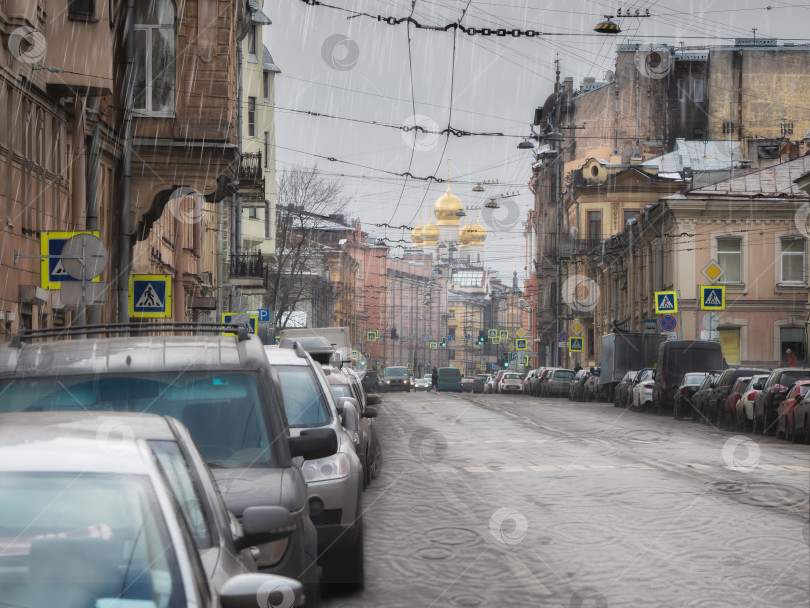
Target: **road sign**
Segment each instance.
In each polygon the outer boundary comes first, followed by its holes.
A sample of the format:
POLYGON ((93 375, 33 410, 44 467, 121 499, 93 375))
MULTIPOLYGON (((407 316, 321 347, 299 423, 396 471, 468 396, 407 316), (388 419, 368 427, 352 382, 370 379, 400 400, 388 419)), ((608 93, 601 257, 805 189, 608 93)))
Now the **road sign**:
POLYGON ((580 337, 576 337, 572 336, 573 337, 569 337, 569 344, 568 344, 570 352, 583 352, 584 348, 584 338, 580 337))
POLYGON ((677 295, 675 291, 663 291, 661 292, 655 292, 655 310, 656 314, 678 313, 677 302, 677 295))
POLYGON ((715 312, 707 312, 702 315, 701 321, 702 327, 706 330, 715 330, 719 327, 720 318, 719 314, 715 312))
POLYGON ((528 350, 528 340, 526 339, 517 339, 515 342, 515 346, 517 350, 528 350))
POLYGON ((667 332, 674 331, 677 325, 677 320, 675 316, 667 314, 660 317, 659 322, 662 331, 667 332))
POLYGON ((431 350, 432 349, 438 349, 438 343, 436 342, 430 342, 429 346, 431 350))
MULTIPOLYGON (((254 334, 256 333, 258 324, 258 315, 248 315, 240 313, 230 312, 224 312, 222 315, 222 322, 225 324, 235 323, 244 324, 248 324, 249 329, 249 333, 254 334)), ((223 335, 230 336, 236 335, 234 333, 224 332, 223 335)))
POLYGON ((491 338, 491 343, 494 344, 500 344, 500 338, 496 336, 496 337, 491 338))
POLYGON ((498 330, 496 329, 489 329, 488 332, 488 338, 494 338, 498 337, 498 330))
POLYGON ((377 341, 378 337, 378 333, 377 330, 369 330, 371 331, 367 331, 366 338, 366 340, 372 342, 377 341))
POLYGON ((352 361, 358 361, 360 358, 361 354, 360 352, 356 350, 352 350, 350 356, 352 361))
POLYGON ((527 332, 524 329, 520 328, 522 329, 518 329, 516 333, 518 338, 522 338, 526 336, 527 332))
POLYGON ((268 308, 261 308, 257 310, 258 314, 259 322, 271 322, 271 310, 268 308))
POLYGON ((465 340, 469 340, 471 338, 471 334, 469 333, 465 333, 464 338, 465 340))
POLYGON ((569 326, 570 331, 575 334, 579 334, 583 331, 584 327, 582 323, 579 319, 574 319, 569 326))
POLYGON ((100 276, 107 265, 109 256, 107 249, 101 239, 91 234, 82 234, 73 237, 64 243, 61 261, 66 272, 75 279, 80 280, 84 279, 88 281, 100 276))
POLYGON ((701 271, 701 272, 710 282, 715 283, 725 274, 725 269, 718 264, 713 258, 701 271))
POLYGON ((496 363, 490 363, 490 369, 496 369, 497 365, 496 363))
POLYGON ((129 315, 133 318, 172 318, 172 296, 171 285, 172 277, 167 275, 129 275, 129 315))
POLYGON ((500 330, 499 335, 501 341, 505 341, 508 340, 508 330, 500 330))
MULTIPOLYGON (((43 257, 41 261, 41 287, 45 289, 60 289, 62 282, 75 281, 81 280, 73 277, 66 270, 60 257, 43 257)), ((87 234, 99 237, 99 232, 81 231, 75 232, 41 232, 41 256, 58 256, 62 254, 64 246, 72 237, 83 234, 87 234)), ((96 277, 93 281, 98 282, 100 278, 96 277)))
POLYGON ((568 335, 566 331, 561 331, 558 336, 558 340, 561 342, 566 342, 568 338, 568 335))
POLYGON ((449 335, 446 337, 446 341, 449 342, 453 341, 453 336, 449 335))
POLYGON ((527 355, 521 355, 519 359, 519 365, 523 366, 527 366, 529 363, 529 356, 527 355))
POLYGON ((659 330, 659 321, 652 319, 645 319, 643 322, 643 334, 656 334, 659 330))
POLYGON ((408 363, 407 365, 407 369, 410 371, 414 370, 413 369, 413 363, 408 363))
POLYGON ((725 310, 725 286, 709 285, 711 286, 700 286, 700 293, 701 297, 700 301, 702 310, 725 310))
POLYGON ((517 359, 517 353, 513 352, 510 352, 509 355, 510 360, 513 361, 517 359))

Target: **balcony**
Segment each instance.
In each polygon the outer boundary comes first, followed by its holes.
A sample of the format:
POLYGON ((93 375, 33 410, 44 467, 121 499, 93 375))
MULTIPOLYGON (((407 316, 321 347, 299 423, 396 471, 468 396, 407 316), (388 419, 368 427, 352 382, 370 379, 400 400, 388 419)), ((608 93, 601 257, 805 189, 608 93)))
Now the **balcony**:
POLYGON ((254 203, 264 205, 265 197, 265 183, 263 175, 262 158, 262 153, 260 151, 253 153, 246 152, 241 155, 236 177, 236 183, 238 187, 238 193, 243 202, 243 206, 257 206, 250 203, 254 203))
POLYGON ((587 254, 601 245, 602 238, 593 238, 579 239, 563 236, 560 244, 559 253, 560 259, 568 259, 587 254))
POLYGON ((254 288, 263 290, 265 285, 265 274, 264 261, 261 252, 257 253, 239 254, 231 256, 229 263, 229 275, 228 282, 235 286, 246 288, 254 288))

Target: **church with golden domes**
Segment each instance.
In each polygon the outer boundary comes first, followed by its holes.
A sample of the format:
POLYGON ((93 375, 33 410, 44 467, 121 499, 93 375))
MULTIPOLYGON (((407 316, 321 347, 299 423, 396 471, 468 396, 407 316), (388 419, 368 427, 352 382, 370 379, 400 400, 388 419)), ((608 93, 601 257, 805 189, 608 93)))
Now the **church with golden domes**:
POLYGON ((451 190, 449 178, 446 192, 436 200, 426 225, 422 224, 421 212, 419 224, 411 232, 412 246, 432 255, 434 264, 458 263, 479 266, 484 266, 485 241, 487 236, 486 229, 480 225, 476 212, 475 223, 470 225, 468 216, 464 226, 461 225, 461 219, 465 214, 462 202, 451 190), (436 225, 432 220, 435 215, 436 225))

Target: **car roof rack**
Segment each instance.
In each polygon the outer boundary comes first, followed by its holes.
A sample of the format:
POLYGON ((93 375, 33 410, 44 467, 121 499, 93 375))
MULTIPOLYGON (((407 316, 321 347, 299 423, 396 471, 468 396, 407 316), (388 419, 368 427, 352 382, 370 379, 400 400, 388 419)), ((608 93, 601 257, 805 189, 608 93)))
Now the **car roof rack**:
POLYGON ((307 358, 307 352, 299 342, 295 340, 289 338, 285 338, 280 340, 279 347, 293 350, 299 358, 307 358))
POLYGON ((160 321, 162 322, 103 324, 57 327, 41 329, 24 329, 13 336, 9 346, 20 347, 25 342, 48 338, 67 338, 94 336, 100 334, 109 337, 114 334, 124 337, 132 333, 140 334, 144 332, 165 334, 174 333, 191 333, 195 335, 206 333, 221 333, 230 330, 238 341, 247 340, 250 336, 247 324, 233 323, 205 323, 160 321))

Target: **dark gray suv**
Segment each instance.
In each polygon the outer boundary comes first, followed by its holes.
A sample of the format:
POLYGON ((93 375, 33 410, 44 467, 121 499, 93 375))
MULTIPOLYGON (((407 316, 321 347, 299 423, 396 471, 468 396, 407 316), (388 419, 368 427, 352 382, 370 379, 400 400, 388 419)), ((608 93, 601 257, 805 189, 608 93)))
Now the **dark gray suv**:
MULTIPOLYGON (((0 412, 47 411, 93 411, 144 412, 172 416, 185 424, 212 471, 229 510, 239 519, 250 506, 283 506, 291 513, 297 529, 289 538, 260 545, 252 550, 259 571, 290 576, 304 583, 308 606, 319 605, 319 574, 317 566, 317 534, 310 518, 306 484, 301 469, 293 462, 293 457, 320 458, 335 453, 338 441, 333 430, 315 430, 291 437, 275 370, 270 366, 259 339, 240 328, 229 327, 235 334, 223 335, 223 325, 203 325, 159 323, 149 325, 150 336, 101 338, 44 342, 43 338, 79 337, 91 332, 78 327, 24 332, 0 348, 0 412), (162 335, 192 332, 198 335, 162 335)), ((98 330, 94 332, 137 331, 137 326, 98 330)))

